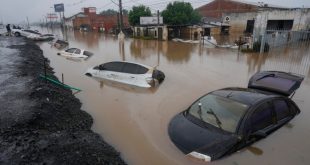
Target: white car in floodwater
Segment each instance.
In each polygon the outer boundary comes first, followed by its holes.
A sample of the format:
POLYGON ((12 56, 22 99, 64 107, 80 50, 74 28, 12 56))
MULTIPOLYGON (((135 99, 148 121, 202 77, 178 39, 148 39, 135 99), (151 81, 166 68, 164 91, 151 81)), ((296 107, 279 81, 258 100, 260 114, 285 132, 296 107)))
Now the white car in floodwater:
POLYGON ((37 34, 31 34, 26 37, 29 39, 31 39, 35 41, 44 41, 53 40, 56 36, 53 34, 39 34, 41 35, 37 34))
POLYGON ((101 78, 118 82, 131 85, 145 88, 149 88, 156 85, 157 84, 161 83, 165 78, 165 77, 164 73, 160 71, 153 67, 148 66, 141 64, 129 62, 117 61, 113 61, 96 66, 87 70, 86 74, 87 76, 101 78))
POLYGON ((28 35, 34 35, 39 36, 42 34, 40 33, 36 30, 22 29, 12 29, 12 34, 17 37, 21 36, 26 37, 30 36, 28 35))
POLYGON ((93 55, 93 53, 82 49, 74 48, 70 48, 68 49, 67 49, 63 51, 58 52, 57 55, 58 55, 71 58, 78 58, 85 59, 93 55))

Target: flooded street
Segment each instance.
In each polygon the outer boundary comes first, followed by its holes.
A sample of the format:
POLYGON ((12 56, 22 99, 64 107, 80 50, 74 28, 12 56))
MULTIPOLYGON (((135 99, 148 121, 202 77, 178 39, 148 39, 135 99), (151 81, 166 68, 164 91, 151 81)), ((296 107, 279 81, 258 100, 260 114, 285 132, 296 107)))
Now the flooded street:
MULTIPOLYGON (((75 95, 83 104, 82 109, 88 112, 94 119, 93 130, 98 133, 109 143, 121 153, 122 157, 128 164, 139 165, 151 164, 158 165, 168 165, 179 164, 183 165, 194 164, 206 164, 201 162, 187 158, 169 139, 167 129, 170 119, 187 108, 199 97, 214 90, 226 87, 246 87, 249 79, 255 72, 265 70, 275 70, 292 72, 305 75, 305 79, 300 88, 296 93, 293 99, 301 109, 301 113, 286 125, 266 138, 245 149, 209 164, 241 165, 252 164, 310 164, 310 142, 310 129, 309 125, 310 111, 310 83, 309 79, 310 75, 310 52, 309 45, 301 45, 291 48, 275 49, 267 54, 244 54, 232 49, 207 48, 198 44, 179 43, 170 41, 164 41, 125 39, 124 44, 120 44, 116 36, 107 35, 96 33, 84 33, 77 31, 72 31, 67 34, 70 47, 75 47, 85 49, 95 54, 86 61, 79 61, 65 58, 57 55, 58 50, 46 42, 38 43, 47 58, 50 59, 50 63, 59 79, 64 75, 64 82, 69 85, 83 90, 75 95), (121 60, 135 62, 151 66, 158 66, 157 68, 165 73, 166 78, 158 88, 144 89, 107 81, 93 79, 84 75, 88 68, 113 60, 121 60)), ((54 33, 61 35, 60 31, 54 33)))

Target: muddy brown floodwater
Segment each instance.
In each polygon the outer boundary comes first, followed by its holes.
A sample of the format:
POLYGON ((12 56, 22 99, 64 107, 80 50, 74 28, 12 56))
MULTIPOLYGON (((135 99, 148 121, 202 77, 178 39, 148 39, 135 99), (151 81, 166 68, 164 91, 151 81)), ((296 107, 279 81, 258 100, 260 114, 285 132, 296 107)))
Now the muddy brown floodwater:
MULTIPOLYGON (((193 44, 178 43, 167 41, 162 42, 130 39, 126 39, 124 44, 119 44, 117 37, 94 33, 83 33, 76 31, 67 33, 67 37, 71 47, 79 47, 91 51, 95 54, 86 61, 79 61, 67 59, 55 54, 59 51, 46 43, 38 43, 44 53, 51 61, 51 66, 55 68, 56 75, 61 79, 61 74, 64 73, 64 82, 72 86, 82 88, 82 92, 76 94, 83 104, 83 109, 92 115, 94 119, 93 130, 101 134, 103 138, 118 150, 127 163, 137 165, 153 164, 158 165, 169 165, 178 164, 183 165, 194 164, 206 164, 201 162, 187 158, 178 150, 170 140, 167 131, 168 123, 173 116, 184 110, 195 100, 204 94, 217 89, 227 87, 246 87, 249 79, 255 72, 262 70, 276 70, 293 72, 305 75, 305 80, 295 95, 294 100, 301 109, 301 114, 294 118, 291 122, 268 137, 256 143, 249 147, 210 164, 246 165, 277 164, 309 164, 310 160, 310 119, 310 84, 309 77, 310 56, 309 45, 302 45, 279 49, 273 49, 269 54, 245 54, 239 53, 235 50, 210 48, 193 44), (156 66, 165 73, 166 78, 157 89, 142 89, 105 81, 99 81, 84 75, 87 69, 96 65, 113 60, 123 60, 136 62, 152 66, 156 66)), ((55 33, 62 34, 56 29, 55 33)))

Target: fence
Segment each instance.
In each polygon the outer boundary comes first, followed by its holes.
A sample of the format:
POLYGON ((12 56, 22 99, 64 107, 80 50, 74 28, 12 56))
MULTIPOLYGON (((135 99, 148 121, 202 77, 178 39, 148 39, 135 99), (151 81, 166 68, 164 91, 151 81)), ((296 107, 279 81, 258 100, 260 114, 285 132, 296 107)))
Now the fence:
POLYGON ((262 53, 264 49, 267 49, 262 46, 268 47, 268 50, 279 47, 291 46, 298 47, 306 44, 310 44, 310 31, 297 31, 277 30, 267 30, 265 33, 265 34, 260 41, 261 41, 261 51, 262 53))
MULTIPOLYGON (((265 62, 261 69, 265 70, 277 70, 296 73, 303 75, 307 78, 310 78, 310 35, 310 31, 294 31, 268 30, 265 34, 261 39, 261 45, 268 45, 268 52, 265 53, 269 60, 265 62)), ((265 49, 261 46, 261 53, 265 49)), ((310 79, 305 80, 310 81, 310 79)))

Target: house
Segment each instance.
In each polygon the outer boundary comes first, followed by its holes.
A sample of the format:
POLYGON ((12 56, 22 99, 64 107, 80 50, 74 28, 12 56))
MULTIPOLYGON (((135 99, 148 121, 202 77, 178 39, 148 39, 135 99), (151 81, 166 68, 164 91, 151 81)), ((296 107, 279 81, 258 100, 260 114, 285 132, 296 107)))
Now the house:
POLYGON ((73 29, 74 27, 73 20, 77 18, 82 18, 87 16, 82 12, 81 12, 79 13, 78 13, 70 17, 64 19, 65 27, 69 29, 73 29))
POLYGON ((236 28, 238 33, 239 31, 239 27, 238 29, 239 24, 235 27, 236 26, 231 27, 231 25, 227 25, 231 19, 230 18, 225 16, 224 13, 240 13, 253 12, 257 12, 259 8, 258 4, 247 3, 234 0, 215 0, 211 2, 196 9, 202 16, 203 18, 203 23, 209 25, 213 25, 214 27, 212 31, 209 27, 204 31, 210 31, 211 35, 218 34, 228 34, 229 32, 234 33, 236 28))
POLYGON ((140 17, 140 24, 136 26, 134 26, 134 31, 133 36, 136 38, 143 38, 147 39, 147 38, 151 39, 166 40, 168 39, 168 30, 167 26, 163 24, 163 17, 152 16, 150 17, 140 17))
POLYGON ((154 16, 152 17, 140 17, 140 25, 135 26, 134 29, 134 36, 135 38, 156 39, 165 41, 166 40, 175 38, 179 38, 187 40, 200 40, 203 33, 203 28, 202 30, 201 26, 195 25, 164 25, 163 22, 163 17, 158 17, 154 16))
MULTIPOLYGON (((66 18, 65 24, 69 27, 73 27, 74 29, 81 30, 87 30, 102 31, 109 32, 113 29, 118 27, 118 16, 116 15, 101 15, 96 13, 96 8, 94 7, 87 7, 82 9, 83 12, 78 13, 73 16, 66 18)), ((125 27, 129 27, 128 17, 127 15, 123 15, 124 28, 125 27)))
MULTIPOLYGON (((220 26, 220 30, 215 31, 211 34, 216 34, 223 33, 221 34, 234 33, 242 33, 246 32, 249 33, 253 33, 255 21, 256 19, 262 20, 260 16, 261 14, 272 11, 281 11, 279 12, 286 11, 283 15, 287 15, 287 12, 292 12, 293 16, 295 13, 295 23, 298 19, 298 15, 296 12, 289 8, 268 4, 261 2, 248 2, 237 0, 215 0, 211 2, 196 9, 203 17, 203 22, 208 24, 220 26)), ((273 22, 274 26, 278 26, 277 23, 273 22)), ((281 19, 285 20, 287 18, 283 16, 281 19)))

